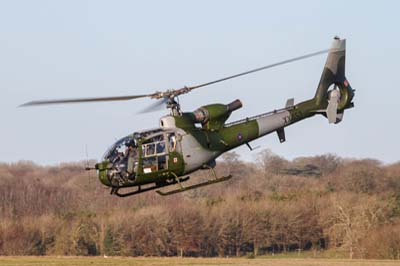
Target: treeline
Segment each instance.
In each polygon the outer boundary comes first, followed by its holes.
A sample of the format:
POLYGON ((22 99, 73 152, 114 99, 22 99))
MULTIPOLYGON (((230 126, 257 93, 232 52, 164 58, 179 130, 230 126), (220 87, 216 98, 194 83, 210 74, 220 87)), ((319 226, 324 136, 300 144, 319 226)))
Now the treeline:
MULTIPOLYGON (((39 166, 29 162, 21 162, 10 164, 0 164, 0 255, 94 255, 127 256, 254 256, 287 252, 312 251, 316 256, 325 253, 352 258, 377 258, 400 259, 400 164, 385 165, 375 160, 350 160, 331 155, 299 158, 289 161, 267 150, 258 154, 257 160, 252 163, 240 161, 236 153, 227 153, 215 168, 219 175, 233 174, 233 178, 227 182, 163 198, 152 192, 126 198, 113 197, 98 181, 94 173, 89 174, 83 170, 84 163, 71 163, 48 167, 39 166)), ((190 182, 196 183, 208 177, 206 171, 193 175, 190 182)))

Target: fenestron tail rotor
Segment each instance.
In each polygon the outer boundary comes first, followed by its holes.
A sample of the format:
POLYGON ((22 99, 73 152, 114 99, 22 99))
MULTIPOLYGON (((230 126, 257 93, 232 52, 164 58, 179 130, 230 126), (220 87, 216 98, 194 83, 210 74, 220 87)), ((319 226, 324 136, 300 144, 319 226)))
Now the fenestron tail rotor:
POLYGON ((175 111, 179 111, 179 103, 174 99, 180 95, 188 93, 195 89, 208 86, 214 84, 236 78, 253 73, 275 67, 297 61, 323 54, 329 52, 329 49, 320 51, 293 58, 282 61, 233 75, 193 86, 186 86, 179 89, 172 89, 161 92, 158 91, 151 94, 120 96, 103 97, 85 98, 56 99, 30 101, 19 106, 21 107, 38 106, 58 104, 84 103, 91 102, 121 101, 143 98, 150 98, 159 100, 158 102, 141 111, 140 113, 149 112, 155 110, 161 106, 165 105, 175 111))

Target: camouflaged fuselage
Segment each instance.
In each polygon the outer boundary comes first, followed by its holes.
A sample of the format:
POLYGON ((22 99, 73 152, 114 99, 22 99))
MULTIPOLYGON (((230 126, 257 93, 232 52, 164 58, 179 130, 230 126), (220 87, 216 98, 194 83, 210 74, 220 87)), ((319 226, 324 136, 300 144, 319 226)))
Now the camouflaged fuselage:
MULTIPOLYGON (((143 161, 145 157, 143 146, 152 136, 138 139, 137 148, 138 158, 135 178, 119 185, 121 187, 138 186, 151 183, 162 184, 169 180, 192 173, 197 170, 215 166, 215 159, 222 154, 239 146, 276 131, 280 141, 285 141, 284 128, 295 123, 318 114, 326 116, 329 100, 330 88, 334 84, 340 92, 340 99, 337 106, 338 117, 335 123, 342 121, 344 110, 353 107, 352 100, 354 96, 354 92, 345 76, 345 40, 335 39, 330 50, 315 96, 309 100, 295 104, 290 99, 284 108, 238 121, 226 124, 231 112, 241 107, 241 103, 237 101, 227 105, 215 104, 204 106, 193 112, 182 113, 163 117, 160 122, 160 132, 165 132, 165 139, 172 131, 177 139, 177 146, 172 149, 168 145, 166 157, 166 167, 155 171, 145 169, 143 161)), ((104 161, 98 165, 100 181, 107 186, 113 186, 108 174, 113 165, 108 161, 104 161)))

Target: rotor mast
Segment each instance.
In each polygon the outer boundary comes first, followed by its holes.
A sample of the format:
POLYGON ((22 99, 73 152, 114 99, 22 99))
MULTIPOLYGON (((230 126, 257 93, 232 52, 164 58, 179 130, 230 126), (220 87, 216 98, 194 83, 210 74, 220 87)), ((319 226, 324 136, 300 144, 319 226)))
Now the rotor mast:
POLYGON ((169 98, 166 104, 167 109, 171 109, 171 115, 174 116, 180 116, 182 114, 179 102, 174 99, 176 98, 169 98))

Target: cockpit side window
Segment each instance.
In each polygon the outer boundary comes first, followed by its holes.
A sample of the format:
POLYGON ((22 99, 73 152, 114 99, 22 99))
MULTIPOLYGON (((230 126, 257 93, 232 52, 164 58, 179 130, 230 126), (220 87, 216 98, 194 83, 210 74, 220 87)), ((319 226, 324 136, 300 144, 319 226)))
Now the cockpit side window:
POLYGON ((166 144, 164 139, 164 135, 158 135, 152 138, 151 138, 145 142, 146 143, 142 145, 142 149, 144 152, 144 157, 149 157, 153 156, 162 155, 166 153, 166 144))
POLYGON ((160 141, 156 143, 156 150, 157 154, 165 154, 166 150, 165 141, 160 141))
POLYGON ((155 148, 155 143, 148 143, 150 144, 145 144, 142 146, 142 150, 144 151, 145 158, 146 157, 154 156, 155 154, 156 149, 155 148))
POLYGON ((142 165, 143 163, 143 173, 150 173, 155 171, 167 169, 167 158, 166 141, 163 134, 159 134, 147 140, 142 144, 143 158, 142 165))

